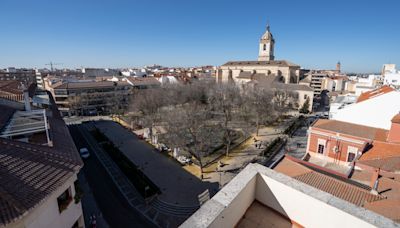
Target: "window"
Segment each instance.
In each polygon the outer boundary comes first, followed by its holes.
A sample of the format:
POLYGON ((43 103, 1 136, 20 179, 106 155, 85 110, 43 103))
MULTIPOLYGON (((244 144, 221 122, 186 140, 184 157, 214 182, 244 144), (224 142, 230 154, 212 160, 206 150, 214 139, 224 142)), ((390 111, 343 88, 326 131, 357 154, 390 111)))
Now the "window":
POLYGON ((263 45, 263 49, 265 52, 266 48, 266 44, 263 45))
POLYGON ((69 188, 61 194, 57 199, 58 207, 59 207, 59 211, 60 213, 66 209, 68 209, 67 208, 72 200, 72 196, 71 189, 69 188))
POLYGON ((318 144, 318 152, 319 154, 323 154, 324 152, 324 145, 320 144, 318 144))
POLYGON ((357 153, 358 155, 358 150, 357 148, 352 146, 348 146, 348 151, 347 149, 348 154, 347 158, 347 162, 353 162, 356 157, 357 153))
POLYGON ((325 147, 326 141, 327 140, 322 139, 318 139, 317 153, 318 152, 320 154, 324 154, 325 147))

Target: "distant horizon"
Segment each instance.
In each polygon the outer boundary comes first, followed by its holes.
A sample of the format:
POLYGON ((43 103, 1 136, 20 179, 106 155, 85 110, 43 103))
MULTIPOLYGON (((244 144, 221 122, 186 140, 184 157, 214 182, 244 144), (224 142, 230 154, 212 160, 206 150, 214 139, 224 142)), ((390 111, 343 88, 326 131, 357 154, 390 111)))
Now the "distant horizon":
MULTIPOLYGON (((65 67, 61 68, 57 67, 54 67, 54 70, 63 70, 67 69, 72 70, 76 70, 84 68, 103 69, 139 69, 150 66, 155 65, 168 68, 192 68, 210 66, 215 67, 219 67, 217 66, 211 65, 207 65, 187 66, 169 66, 158 64, 149 64, 147 65, 140 66, 120 67, 94 67, 90 66, 78 67, 65 67)), ((14 68, 19 69, 32 69, 45 70, 43 69, 51 70, 50 67, 21 67, 9 66, 7 67, 0 67, 0 69, 14 68)), ((382 71, 368 72, 353 72, 349 71, 349 72, 345 71, 341 71, 342 73, 349 74, 380 74, 381 72, 382 71)), ((316 68, 312 69, 308 69, 301 67, 302 70, 335 70, 335 68, 323 69, 316 68)), ((396 66, 397 68, 397 63, 396 66)))
POLYGON ((49 0, 25 1, 3 0, 0 5, 4 9, 0 15, 0 25, 5 33, 0 38, 0 45, 2 52, 0 56, 0 68, 14 67, 19 68, 46 68, 46 64, 51 61, 65 64, 57 67, 75 69, 83 67, 102 68, 126 68, 157 64, 174 67, 188 67, 209 65, 219 66, 229 61, 244 60, 256 60, 258 55, 258 43, 268 21, 276 42, 275 53, 277 60, 286 60, 297 64, 306 69, 335 69, 336 62, 341 61, 343 72, 356 73, 380 72, 384 63, 394 63, 400 66, 400 46, 398 42, 400 30, 396 29, 400 20, 397 10, 400 6, 400 2, 393 0, 386 0, 384 4, 372 0, 354 1, 337 0, 329 3, 312 0, 283 2, 254 0, 233 2, 228 0, 194 2, 181 0, 144 2, 140 1, 81 1, 75 0, 55 3, 49 0))

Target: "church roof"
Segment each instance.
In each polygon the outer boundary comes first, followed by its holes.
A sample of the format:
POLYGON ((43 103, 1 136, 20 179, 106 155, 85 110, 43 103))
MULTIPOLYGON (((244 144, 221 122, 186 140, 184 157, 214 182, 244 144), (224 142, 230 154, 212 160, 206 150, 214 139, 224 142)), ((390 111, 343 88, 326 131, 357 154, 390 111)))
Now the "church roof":
POLYGON ((292 67, 300 67, 300 66, 285 60, 271 60, 269 61, 230 61, 222 65, 223 66, 273 66, 292 67))

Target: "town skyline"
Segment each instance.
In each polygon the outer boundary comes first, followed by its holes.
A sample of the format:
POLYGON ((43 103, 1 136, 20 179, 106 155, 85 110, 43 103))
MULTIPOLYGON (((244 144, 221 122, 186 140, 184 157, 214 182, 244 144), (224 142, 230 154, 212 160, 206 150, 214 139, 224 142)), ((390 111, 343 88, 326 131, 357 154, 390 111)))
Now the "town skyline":
POLYGON ((121 2, 117 4, 109 2, 96 4, 72 2, 51 5, 48 1, 26 2, 22 5, 11 1, 0 3, 8 10, 0 16, 0 25, 6 30, 12 32, 13 36, 1 36, 3 54, 0 58, 0 68, 13 67, 44 68, 49 61, 63 63, 59 68, 99 67, 118 68, 156 64, 181 67, 208 65, 220 66, 226 61, 241 60, 256 60, 259 39, 264 32, 268 21, 276 41, 276 59, 286 59, 308 69, 333 69, 337 61, 341 61, 343 71, 360 73, 379 72, 384 63, 400 64, 399 57, 395 55, 400 51, 400 46, 395 44, 398 31, 393 29, 400 20, 400 16, 395 11, 397 2, 389 1, 392 6, 370 2, 361 5, 338 0, 327 9, 325 5, 310 1, 300 3, 292 2, 293 7, 286 10, 284 4, 272 2, 231 3, 227 6, 225 1, 214 3, 211 8, 208 4, 182 2, 177 4, 159 2, 158 4, 141 2, 135 3, 121 2), (242 12, 240 17, 230 12, 242 12))

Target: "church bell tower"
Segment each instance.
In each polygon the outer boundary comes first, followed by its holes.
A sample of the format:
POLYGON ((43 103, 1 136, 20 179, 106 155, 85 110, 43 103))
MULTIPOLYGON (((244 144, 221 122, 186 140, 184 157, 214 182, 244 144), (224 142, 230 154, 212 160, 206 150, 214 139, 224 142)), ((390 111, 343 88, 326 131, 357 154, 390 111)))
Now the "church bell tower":
POLYGON ((263 35, 260 40, 259 47, 259 54, 258 61, 267 61, 274 60, 274 44, 275 42, 271 32, 270 31, 270 27, 268 23, 266 30, 266 31, 263 35))

